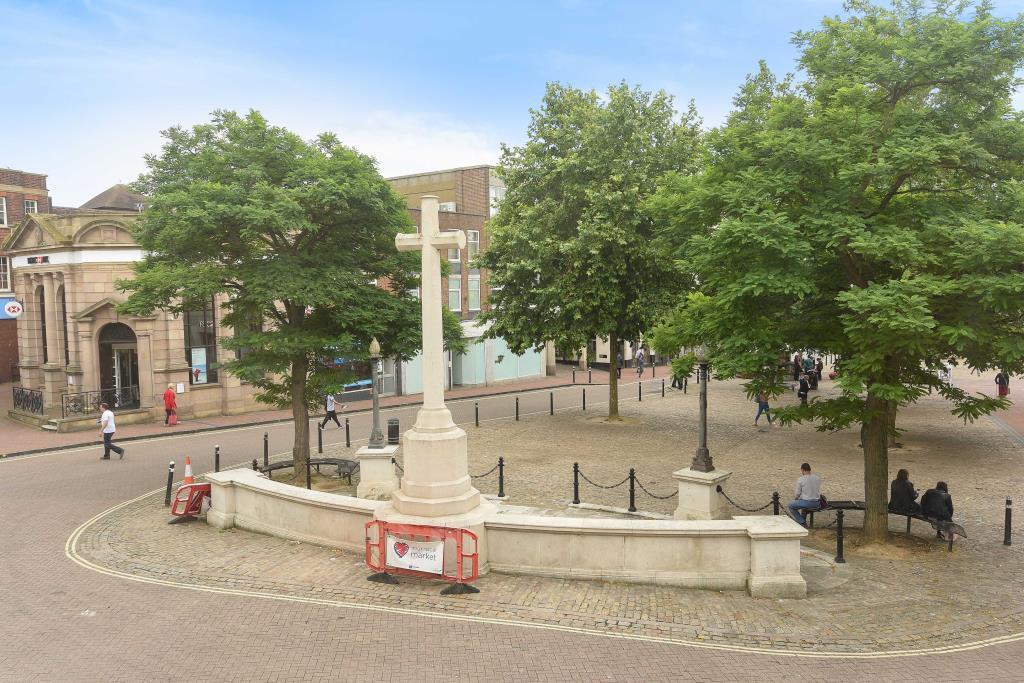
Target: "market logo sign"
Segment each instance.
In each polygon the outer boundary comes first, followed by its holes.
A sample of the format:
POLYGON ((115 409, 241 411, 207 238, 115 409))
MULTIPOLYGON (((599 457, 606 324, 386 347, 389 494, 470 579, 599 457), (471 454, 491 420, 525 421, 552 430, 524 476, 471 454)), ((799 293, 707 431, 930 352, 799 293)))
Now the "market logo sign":
POLYGON ((417 541, 395 537, 389 534, 386 540, 386 562, 388 566, 442 575, 443 571, 444 541, 417 541))

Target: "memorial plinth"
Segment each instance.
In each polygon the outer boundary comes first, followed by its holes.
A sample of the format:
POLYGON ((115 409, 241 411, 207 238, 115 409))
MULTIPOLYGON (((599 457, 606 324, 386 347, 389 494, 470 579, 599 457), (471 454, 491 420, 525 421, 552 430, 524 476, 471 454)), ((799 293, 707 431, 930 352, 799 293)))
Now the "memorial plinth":
POLYGON ((728 471, 716 470, 704 472, 687 468, 674 472, 672 476, 678 483, 678 506, 673 515, 676 520, 714 520, 731 518, 725 498, 717 489, 732 473, 728 471))

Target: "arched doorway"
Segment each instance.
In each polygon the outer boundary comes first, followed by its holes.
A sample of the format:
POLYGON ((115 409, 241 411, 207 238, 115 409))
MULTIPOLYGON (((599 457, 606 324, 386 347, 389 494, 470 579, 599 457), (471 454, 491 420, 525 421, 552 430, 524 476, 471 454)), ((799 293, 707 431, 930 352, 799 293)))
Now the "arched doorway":
POLYGON ((109 323, 101 329, 98 336, 99 353, 101 401, 117 409, 137 408, 139 404, 139 393, 137 343, 136 335, 130 327, 122 323, 109 323))

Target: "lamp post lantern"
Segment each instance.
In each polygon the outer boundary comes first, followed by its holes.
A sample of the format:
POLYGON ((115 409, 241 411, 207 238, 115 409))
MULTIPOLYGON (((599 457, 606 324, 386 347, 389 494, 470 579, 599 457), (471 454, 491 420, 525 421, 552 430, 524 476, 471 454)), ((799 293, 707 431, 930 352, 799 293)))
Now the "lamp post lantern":
POLYGON ((708 368, 707 349, 702 343, 695 350, 698 366, 698 380, 700 384, 699 397, 699 442, 690 469, 701 472, 713 472, 714 468, 707 444, 707 392, 708 368))
POLYGON ((378 341, 375 336, 370 343, 369 350, 371 361, 372 428, 368 445, 369 448, 380 449, 385 447, 384 435, 380 426, 379 393, 380 389, 378 385, 382 375, 381 359, 380 355, 381 349, 378 341))

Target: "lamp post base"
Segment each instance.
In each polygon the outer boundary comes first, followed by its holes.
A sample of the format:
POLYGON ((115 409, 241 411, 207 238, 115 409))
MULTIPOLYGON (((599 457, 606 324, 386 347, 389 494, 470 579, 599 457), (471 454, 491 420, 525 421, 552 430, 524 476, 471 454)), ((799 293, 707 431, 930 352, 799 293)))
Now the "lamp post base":
POLYGON ((731 472, 720 470, 705 472, 689 468, 674 472, 672 476, 677 480, 679 487, 678 506, 673 515, 675 519, 689 520, 731 519, 725 498, 716 489, 731 476, 731 472))

